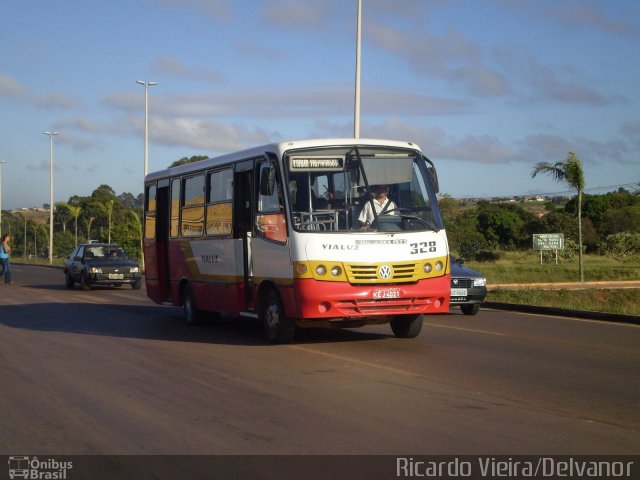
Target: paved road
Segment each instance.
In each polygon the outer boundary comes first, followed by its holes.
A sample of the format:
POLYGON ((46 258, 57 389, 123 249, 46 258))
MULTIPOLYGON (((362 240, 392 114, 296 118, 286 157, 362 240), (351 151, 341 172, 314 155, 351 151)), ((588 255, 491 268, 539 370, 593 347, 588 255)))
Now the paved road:
POLYGON ((267 345, 256 322, 229 318, 201 327, 186 327, 179 309, 152 304, 143 292, 128 289, 65 290, 60 270, 15 265, 13 286, 0 286, 0 454, 382 454, 395 455, 450 454, 637 454, 640 450, 640 326, 484 310, 474 317, 453 313, 428 318, 420 337, 410 340, 393 338, 387 325, 347 331, 304 330, 293 345, 267 345))

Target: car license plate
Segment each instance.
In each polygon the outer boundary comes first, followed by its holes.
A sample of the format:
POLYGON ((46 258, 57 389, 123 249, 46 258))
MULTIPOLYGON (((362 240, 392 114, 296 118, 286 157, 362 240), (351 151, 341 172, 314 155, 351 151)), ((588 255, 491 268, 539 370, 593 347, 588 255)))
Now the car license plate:
POLYGON ((109 279, 114 280, 120 280, 124 279, 124 274, 121 274, 109 273, 108 276, 109 279))
POLYGON ((377 289, 373 290, 373 299, 391 299, 400 298, 401 294, 400 289, 396 288, 387 288, 383 289, 377 289))
POLYGON ((465 288, 452 288, 451 291, 451 297, 466 297, 467 295, 467 289, 465 288))

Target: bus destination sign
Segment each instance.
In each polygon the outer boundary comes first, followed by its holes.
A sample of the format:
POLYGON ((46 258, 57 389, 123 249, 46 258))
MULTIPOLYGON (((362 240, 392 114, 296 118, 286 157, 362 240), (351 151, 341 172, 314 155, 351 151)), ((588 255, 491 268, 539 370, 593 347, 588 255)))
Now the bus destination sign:
POLYGON ((289 159, 289 166, 291 171, 314 171, 318 170, 327 171, 340 171, 344 170, 345 158, 336 156, 291 156, 289 159))

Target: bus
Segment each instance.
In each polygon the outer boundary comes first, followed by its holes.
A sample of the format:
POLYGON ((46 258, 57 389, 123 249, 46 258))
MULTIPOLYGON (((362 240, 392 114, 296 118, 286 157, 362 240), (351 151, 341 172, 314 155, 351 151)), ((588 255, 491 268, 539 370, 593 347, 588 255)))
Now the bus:
POLYGON ((435 167, 415 143, 372 139, 317 139, 279 142, 150 173, 145 177, 144 232, 145 279, 148 296, 157 303, 182 307, 186 321, 191 325, 221 314, 258 319, 263 324, 266 337, 274 343, 293 341, 296 328, 313 327, 356 328, 364 325, 389 323, 394 336, 407 339, 419 335, 424 315, 448 312, 450 291, 450 264, 447 239, 437 201, 438 181, 435 167), (372 194, 380 184, 386 187, 393 209, 376 207, 372 194), (368 209, 373 221, 363 222, 363 209, 368 209))

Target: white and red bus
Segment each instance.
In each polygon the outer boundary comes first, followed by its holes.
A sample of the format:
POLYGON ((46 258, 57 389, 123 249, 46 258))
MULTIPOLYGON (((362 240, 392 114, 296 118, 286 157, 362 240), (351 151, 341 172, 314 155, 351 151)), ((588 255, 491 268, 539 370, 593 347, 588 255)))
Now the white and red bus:
POLYGON ((296 327, 352 327, 389 322, 396 337, 415 337, 421 330, 424 315, 449 311, 450 271, 447 239, 436 198, 437 180, 434 166, 414 143, 369 139, 320 139, 275 143, 148 174, 145 180, 144 244, 147 293, 155 302, 182 306, 188 323, 199 323, 203 312, 253 317, 262 320, 267 337, 274 342, 292 341, 296 327), (372 192, 379 185, 386 186, 393 208, 375 208, 372 192), (365 207, 373 214, 373 222, 362 224, 360 214, 365 207))

